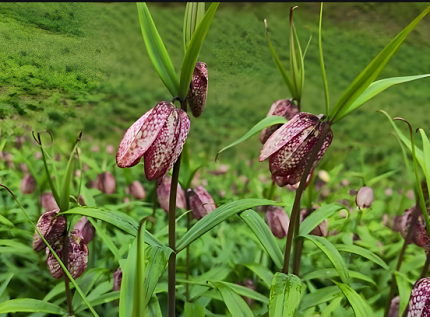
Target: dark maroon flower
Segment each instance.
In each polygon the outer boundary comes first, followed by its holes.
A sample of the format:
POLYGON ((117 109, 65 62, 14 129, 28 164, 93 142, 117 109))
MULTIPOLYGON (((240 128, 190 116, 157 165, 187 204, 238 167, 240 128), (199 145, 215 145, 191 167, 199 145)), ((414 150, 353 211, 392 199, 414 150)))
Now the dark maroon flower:
POLYGON ((365 187, 367 186, 360 188, 360 189, 357 194, 356 199, 356 203, 359 208, 369 208, 373 202, 374 198, 373 190, 369 187, 365 187))
MULTIPOLYGON (((326 122, 320 121, 320 116, 316 116, 310 113, 300 112, 290 120, 273 133, 264 145, 259 158, 260 162, 268 158, 270 170, 273 176, 288 176, 288 183, 292 185, 300 181, 302 175, 311 153, 317 142, 326 122)), ((315 168, 331 143, 333 136, 331 130, 329 130, 322 147, 318 153, 311 170, 315 168)))
MULTIPOLYGON (((65 216, 57 216, 60 210, 56 209, 43 213, 39 219, 36 225, 37 228, 46 241, 51 245, 60 239, 63 233, 66 229, 66 224, 67 222, 65 216)), ((42 238, 38 234, 36 230, 33 239, 33 249, 38 252, 42 250, 46 245, 42 238)))
POLYGON ((97 175, 97 179, 95 184, 97 188, 101 191, 106 194, 113 194, 116 190, 116 182, 114 176, 108 171, 104 172, 104 173, 97 175))
POLYGON ((46 211, 50 211, 54 210, 59 209, 59 207, 52 193, 51 192, 47 192, 47 193, 42 194, 41 199, 41 204, 43 208, 45 208, 46 211))
POLYGON ((281 239, 286 236, 287 236, 288 232, 288 228, 290 220, 287 214, 284 209, 278 206, 269 206, 267 209, 266 213, 266 217, 268 224, 269 227, 272 232, 277 238, 281 239))
POLYGON ((194 190, 192 189, 188 189, 187 192, 190 208, 192 210, 192 214, 195 219, 201 219, 208 214, 217 208, 217 207, 213 199, 203 186, 199 186, 194 190))
MULTIPOLYGON (((88 260, 88 248, 86 243, 81 233, 77 230, 72 230, 70 234, 68 242, 68 263, 67 267, 73 279, 80 277, 86 269, 88 260)), ((60 265, 54 256, 50 251, 49 248, 46 248, 48 269, 49 268, 52 276, 56 279, 60 278, 63 274, 63 272, 60 265)), ((59 239, 53 247, 54 250, 61 260, 62 259, 63 245, 63 239, 59 239)))
POLYGON ((188 94, 187 99, 189 105, 192 113, 195 118, 199 117, 202 113, 204 109, 206 101, 207 96, 208 84, 208 74, 207 65, 202 62, 197 62, 194 70, 193 75, 188 94))
POLYGON ((154 180, 162 176, 171 168, 178 158, 181 152, 189 131, 190 122, 186 113, 169 102, 163 102, 159 103, 152 109, 146 113, 131 126, 125 134, 122 140, 116 157, 117 165, 122 168, 127 167, 131 167, 139 163, 140 159, 144 156, 144 167, 147 180, 154 180))
MULTIPOLYGON (((300 181, 294 184, 290 184, 291 182, 291 176, 272 176, 272 180, 274 179, 277 184, 279 187, 283 187, 286 186, 290 191, 294 191, 297 190, 300 184, 300 181)), ((305 189, 307 188, 310 183, 312 177, 313 171, 313 169, 309 174, 306 180, 305 189)))
POLYGON ((84 239, 87 244, 93 240, 95 235, 95 229, 94 227, 88 219, 88 218, 84 216, 74 225, 74 230, 79 230, 81 233, 84 239))
POLYGON ((430 278, 426 277, 421 279, 416 282, 412 290, 409 301, 408 310, 408 317, 425 317, 430 316, 430 278))
POLYGON ((135 180, 133 183, 128 186, 126 191, 130 194, 135 198, 139 200, 141 200, 145 199, 146 195, 145 189, 139 181, 135 180))
MULTIPOLYGON (((160 205, 164 211, 168 213, 169 211, 170 190, 171 184, 171 177, 165 175, 157 180, 157 195, 160 205)), ((184 190, 183 190, 178 182, 176 201, 176 206, 182 209, 186 209, 186 199, 184 190)))
POLYGON ((34 178, 31 174, 25 174, 21 182, 21 191, 24 195, 33 193, 36 187, 36 182, 34 178))
MULTIPOLYGON (((283 100, 278 100, 273 103, 266 117, 273 116, 280 116, 285 118, 289 120, 299 112, 298 108, 291 100, 287 99, 281 99, 283 100)), ((283 125, 277 124, 266 128, 262 130, 259 140, 263 145, 271 135, 278 129, 283 125)))
POLYGON ((115 271, 113 279, 113 287, 112 291, 119 291, 121 290, 122 278, 123 274, 121 269, 120 267, 115 271))

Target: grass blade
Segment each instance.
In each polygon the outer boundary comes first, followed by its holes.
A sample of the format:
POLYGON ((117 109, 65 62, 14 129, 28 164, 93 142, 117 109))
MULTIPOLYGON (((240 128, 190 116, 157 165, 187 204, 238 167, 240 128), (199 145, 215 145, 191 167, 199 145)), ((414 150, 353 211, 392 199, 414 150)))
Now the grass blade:
POLYGON ((299 229, 299 233, 300 235, 304 235, 308 234, 321 223, 325 219, 329 217, 335 213, 336 212, 342 209, 345 209, 345 207, 339 204, 330 204, 322 207, 316 210, 309 215, 301 224, 299 229))
POLYGON ((320 17, 319 26, 319 51, 320 63, 322 78, 324 87, 326 106, 326 115, 330 114, 329 113, 329 96, 328 85, 325 68, 323 55, 322 40, 322 19, 323 7, 323 3, 321 3, 320 17))
POLYGON ((369 317, 373 316, 373 313, 370 307, 364 299, 354 290, 349 286, 345 284, 336 282, 337 281, 333 281, 339 288, 343 293, 353 309, 356 317, 369 317))
MULTIPOLYGON (((144 294, 142 289, 145 281, 145 246, 144 241, 146 228, 146 222, 141 221, 139 228, 137 239, 137 252, 135 266, 136 273, 135 274, 136 277, 134 285, 133 300, 133 306, 132 317, 146 317, 146 310, 145 306, 144 301, 146 302, 146 298, 144 296, 142 302, 142 297, 144 294)), ((149 297, 148 300, 149 303, 149 297)))
POLYGON ((98 236, 100 236, 103 241, 108 247, 115 257, 118 262, 121 258, 118 248, 115 246, 113 242, 107 235, 100 227, 95 220, 94 220, 90 217, 88 217, 88 219, 94 227, 96 231, 98 236))
POLYGON ((0 314, 8 313, 23 312, 38 312, 57 315, 61 315, 63 316, 67 314, 67 313, 64 309, 57 305, 43 301, 29 298, 23 299, 15 299, 0 303, 0 314))
POLYGON ((274 276, 270 293, 269 314, 270 317, 292 317, 297 309, 300 303, 301 297, 301 280, 296 276, 292 274, 286 274, 278 272, 274 276))
POLYGON ((161 79, 172 95, 174 97, 179 94, 179 84, 175 70, 172 62, 154 23, 146 3, 142 2, 138 2, 137 5, 138 12, 143 38, 150 58, 161 79))
POLYGON ((224 302, 232 316, 239 317, 254 317, 254 315, 249 307, 244 300, 237 294, 228 286, 223 283, 219 282, 211 282, 217 288, 220 293, 222 297, 224 302))
POLYGON ((187 48, 182 65, 180 78, 179 95, 181 101, 185 100, 189 89, 195 67, 201 48, 215 14, 217 8, 220 3, 213 2, 209 8, 192 36, 187 48))
POLYGON ((336 244, 335 246, 338 251, 343 252, 347 252, 356 254, 368 259, 369 260, 380 266, 386 270, 389 271, 389 267, 388 266, 382 259, 372 252, 362 247, 355 245, 336 244))
POLYGON ((186 6, 184 21, 183 37, 184 41, 184 51, 186 52, 189 43, 195 30, 200 23, 204 16, 205 12, 205 2, 188 2, 186 6))
POLYGON ((349 108, 370 85, 377 77, 407 36, 423 18, 427 15, 430 10, 430 5, 393 39, 374 59, 355 79, 340 97, 335 106, 331 111, 329 116, 334 123, 338 121, 343 117, 338 114, 344 108, 349 108))
POLYGON ((253 232, 274 262, 278 268, 282 268, 284 259, 281 251, 278 245, 275 237, 268 226, 260 216, 255 211, 251 210, 246 210, 240 214, 241 219, 246 223, 253 232))
MULTIPOLYGON (((329 268, 323 268, 325 269, 321 269, 310 272, 302 276, 301 278, 303 281, 322 278, 323 279, 330 279, 334 277, 339 276, 337 271, 335 269, 329 268)), ((376 286, 376 283, 370 277, 359 272, 349 270, 349 274, 351 278, 358 279, 368 282, 376 286)))

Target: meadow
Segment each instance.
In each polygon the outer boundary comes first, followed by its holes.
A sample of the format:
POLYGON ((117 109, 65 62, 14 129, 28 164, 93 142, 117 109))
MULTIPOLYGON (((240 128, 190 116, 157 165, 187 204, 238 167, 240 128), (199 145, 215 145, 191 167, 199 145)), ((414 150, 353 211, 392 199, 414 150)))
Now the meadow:
MULTIPOLYGON (((177 175, 185 201, 172 210, 157 181, 149 180, 142 163, 132 168, 120 168, 115 158, 125 131, 139 118, 163 100, 173 99, 152 63, 143 39, 136 3, 0 3, 0 182, 15 195, 0 190, 0 316, 72 316, 119 316, 182 317, 259 316, 263 317, 306 316, 402 316, 416 281, 427 274, 429 241, 421 213, 422 240, 413 240, 409 217, 428 200, 427 185, 418 185, 430 176, 425 168, 430 154, 421 133, 414 134, 418 153, 412 154, 407 124, 396 123, 400 130, 396 133, 389 118, 403 117, 416 129, 428 130, 430 120, 425 109, 430 101, 429 77, 393 86, 372 99, 332 127, 334 139, 305 188, 278 187, 271 175, 268 162, 258 162, 262 146, 258 134, 216 156, 221 149, 243 136, 266 116, 273 102, 292 97, 266 43, 264 18, 272 44, 285 67, 289 70, 290 48, 289 8, 296 6, 294 22, 302 49, 312 37, 304 59, 305 76, 301 107, 314 115, 325 113, 324 83, 321 76, 318 37, 320 3, 220 3, 200 51, 198 61, 206 62, 209 75, 207 101, 201 117, 190 116, 190 129, 177 175), (55 201, 68 224, 67 233, 86 215, 93 231, 85 274, 70 283, 52 278, 46 264, 48 252, 35 253, 33 225, 48 210, 41 195, 57 190, 55 201), (295 233, 289 283, 302 289, 294 295, 274 286, 285 272, 284 251, 290 240, 269 221, 268 206, 280 208, 292 223, 296 213, 302 209, 300 231, 295 233), (214 208, 200 219, 190 203, 187 189, 203 186, 212 198, 214 208), (172 315, 167 264, 176 250, 176 309, 172 315), (357 193, 364 185, 373 188, 371 206, 360 205, 357 193), (119 267, 128 274, 119 288, 115 275, 119 267), (172 248, 169 229, 176 220, 176 245, 172 248), (388 314, 392 297, 398 296, 397 312, 388 314), (420 168, 416 179, 414 171, 415 158, 420 168), (278 298, 280 289, 285 302, 278 298)), ((429 3, 326 3, 322 22, 324 59, 330 98, 333 104, 360 73, 396 35, 428 7, 429 3)), ((426 17, 414 28, 376 79, 430 74, 430 17, 426 17)), ((179 78, 184 57, 183 30, 185 3, 147 3, 150 12, 179 78)))

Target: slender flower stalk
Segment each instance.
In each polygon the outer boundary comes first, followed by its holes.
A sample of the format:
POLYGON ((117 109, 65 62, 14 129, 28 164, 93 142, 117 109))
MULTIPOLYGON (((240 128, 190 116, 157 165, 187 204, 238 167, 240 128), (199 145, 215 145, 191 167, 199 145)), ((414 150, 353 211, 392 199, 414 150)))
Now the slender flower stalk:
MULTIPOLYGON (((67 301, 68 311, 68 316, 74 316, 74 312, 72 304, 72 299, 70 287, 69 283, 70 281, 67 275, 63 273, 63 276, 65 284, 65 289, 67 301)), ((63 258, 63 263, 66 268, 68 267, 68 249, 69 249, 68 245, 69 239, 68 230, 66 229, 64 233, 63 244, 63 250, 62 254, 63 258)))
POLYGON ((309 157, 301 177, 299 188, 297 189, 292 211, 291 216, 288 232, 287 238, 286 249, 284 257, 284 266, 282 270, 283 273, 288 274, 291 250, 294 230, 299 217, 300 207, 300 200, 306 185, 306 179, 309 173, 320 150, 323 146, 325 140, 330 130, 330 122, 325 122, 324 126, 317 142, 309 157))

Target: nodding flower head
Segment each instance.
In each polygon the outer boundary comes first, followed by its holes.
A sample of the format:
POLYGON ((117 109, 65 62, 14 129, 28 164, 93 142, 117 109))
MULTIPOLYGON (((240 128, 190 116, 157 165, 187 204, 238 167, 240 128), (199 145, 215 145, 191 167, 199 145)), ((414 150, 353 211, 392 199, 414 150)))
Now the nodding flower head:
POLYGON ((372 205, 374 198, 373 190, 369 187, 366 186, 361 188, 360 189, 357 194, 356 199, 356 205, 360 208, 368 208, 372 205))
MULTIPOLYGON (((48 211, 42 214, 38 221, 36 225, 37 228, 41 234, 50 245, 52 245, 61 238, 62 235, 66 228, 67 219, 63 216, 57 216, 60 210, 56 209, 54 210, 48 211)), ((42 250, 46 247, 45 243, 36 231, 35 231, 33 239, 33 249, 38 252, 42 250)))
MULTIPOLYGON (((299 112, 298 107, 289 99, 281 99, 283 100, 278 100, 273 103, 266 117, 273 116, 280 116, 285 118, 289 120, 299 112)), ((266 128, 262 130, 259 140, 263 145, 271 135, 278 129, 283 125, 277 124, 266 128)))
POLYGON ((50 211, 54 210, 59 209, 59 207, 52 193, 51 192, 47 192, 47 193, 42 194, 41 199, 41 204, 43 208, 45 208, 46 211, 50 211))
POLYGON ((128 186, 126 192, 130 193, 133 197, 139 200, 141 200, 145 199, 146 195, 145 189, 144 188, 141 183, 137 180, 136 179, 133 183, 128 186))
POLYGON ((91 222, 89 221, 87 217, 83 216, 74 226, 74 230, 79 230, 87 244, 93 240, 95 235, 95 229, 91 222))
POLYGON ((125 134, 120 144, 116 159, 118 167, 131 167, 139 163, 142 157, 144 157, 144 163, 145 175, 148 180, 154 180, 162 176, 173 167, 181 152, 189 131, 190 122, 186 113, 169 102, 164 101, 159 103, 152 109, 147 112, 130 127, 125 134))
POLYGON ((97 179, 95 182, 96 188, 97 188, 101 191, 106 194, 113 194, 116 190, 116 182, 114 176, 108 171, 107 171, 97 175, 97 179))
POLYGON ((188 189, 186 193, 188 197, 190 208, 192 210, 192 214, 194 218, 199 220, 217 208, 217 207, 213 199, 203 186, 199 186, 195 189, 188 189))
POLYGON ((281 239, 286 236, 287 236, 290 219, 284 209, 278 206, 268 206, 266 213, 266 217, 269 227, 272 232, 277 238, 281 239))
POLYGON ((208 74, 207 65, 202 62, 197 62, 194 70, 190 87, 187 98, 188 103, 190 107, 192 113, 195 118, 199 117, 202 113, 204 109, 206 101, 207 96, 208 84, 208 74))
MULTIPOLYGON (((169 211, 170 190, 171 184, 171 177, 165 175, 157 180, 157 195, 160 205, 164 211, 168 213, 169 211)), ((186 209, 186 199, 184 190, 183 190, 178 182, 176 201, 176 206, 182 209, 186 209)))
MULTIPOLYGON (((287 183, 291 185, 298 183, 301 178, 312 151, 316 145, 323 130, 325 125, 330 123, 320 121, 321 116, 317 116, 309 113, 300 112, 273 133, 269 138, 264 145, 259 158, 260 162, 268 158, 270 170, 273 176, 279 176, 288 177, 287 183)), ((321 148, 318 153, 312 166, 311 171, 315 168, 332 142, 333 135, 330 129, 321 148)))
POLYGON ((32 175, 30 174, 25 174, 21 182, 21 191, 24 195, 33 193, 36 187, 36 181, 32 175))

